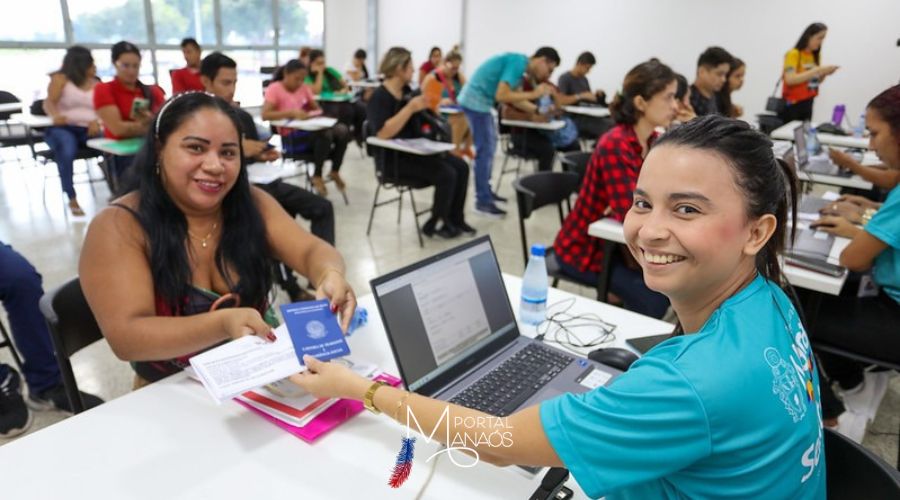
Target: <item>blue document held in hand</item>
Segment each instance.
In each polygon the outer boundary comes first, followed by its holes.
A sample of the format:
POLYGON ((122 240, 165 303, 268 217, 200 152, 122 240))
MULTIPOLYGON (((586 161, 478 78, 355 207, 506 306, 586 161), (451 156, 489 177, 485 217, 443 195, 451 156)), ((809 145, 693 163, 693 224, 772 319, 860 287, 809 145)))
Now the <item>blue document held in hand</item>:
POLYGON ((319 300, 294 303, 280 306, 285 323, 299 360, 303 363, 303 355, 311 355, 323 361, 345 356, 351 353, 337 320, 337 316, 331 312, 328 300, 319 300))

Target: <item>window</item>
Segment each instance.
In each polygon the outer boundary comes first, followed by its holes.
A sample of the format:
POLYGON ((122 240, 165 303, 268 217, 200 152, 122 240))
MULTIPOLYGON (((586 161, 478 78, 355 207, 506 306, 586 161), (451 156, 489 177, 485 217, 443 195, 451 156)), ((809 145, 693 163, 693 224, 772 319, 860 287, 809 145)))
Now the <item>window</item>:
POLYGON ((27 8, 4 8, 0 21, 0 40, 13 41, 65 42, 65 34, 59 0, 29 0, 27 8))
POLYGON ((242 107, 261 106, 263 101, 263 91, 262 84, 264 80, 268 80, 272 76, 260 74, 261 66, 275 66, 275 54, 271 51, 230 51, 226 54, 235 60, 238 67, 238 81, 235 94, 235 100, 239 102, 242 107))
POLYGON ((271 0, 220 0, 222 25, 222 45, 274 45, 274 35, 271 0))
POLYGON ((0 89, 10 92, 27 105, 34 100, 45 98, 50 73, 60 68, 65 51, 57 49, 42 50, 38 49, 0 49, 0 58, 6 68, 15 68, 15 71, 6 71, 0 72, 0 89))
POLYGON ((121 40, 127 40, 137 44, 146 43, 147 39, 145 14, 143 0, 68 0, 69 12, 72 22, 75 42, 114 43, 121 40))
MULTIPOLYGON (((200 45, 214 45, 216 41, 216 36, 214 24, 214 9, 212 0, 153 0, 151 4, 156 41, 160 44, 180 44, 181 40, 188 37, 196 39, 200 45)), ((160 70, 161 76, 164 71, 160 70)))
POLYGON ((279 24, 280 30, 279 45, 306 45, 314 47, 322 47, 324 31, 324 3, 320 1, 300 0, 280 0, 279 5, 279 24))

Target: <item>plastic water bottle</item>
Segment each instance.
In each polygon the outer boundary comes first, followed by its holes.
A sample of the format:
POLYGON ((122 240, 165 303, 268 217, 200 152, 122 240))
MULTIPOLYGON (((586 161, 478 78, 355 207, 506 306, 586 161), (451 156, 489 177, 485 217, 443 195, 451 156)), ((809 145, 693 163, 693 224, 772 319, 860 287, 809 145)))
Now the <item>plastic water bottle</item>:
POLYGON ((866 117, 865 113, 861 113, 860 117, 854 130, 854 137, 860 138, 863 137, 866 127, 866 117))
POLYGON ((536 325, 544 321, 546 314, 546 306, 548 290, 548 277, 545 260, 545 246, 538 244, 531 246, 531 254, 523 277, 520 307, 520 319, 524 324, 536 325))
POLYGON ((815 127, 809 126, 807 133, 807 139, 806 143, 807 151, 809 157, 813 157, 819 153, 820 149, 820 145, 817 138, 817 132, 815 127))

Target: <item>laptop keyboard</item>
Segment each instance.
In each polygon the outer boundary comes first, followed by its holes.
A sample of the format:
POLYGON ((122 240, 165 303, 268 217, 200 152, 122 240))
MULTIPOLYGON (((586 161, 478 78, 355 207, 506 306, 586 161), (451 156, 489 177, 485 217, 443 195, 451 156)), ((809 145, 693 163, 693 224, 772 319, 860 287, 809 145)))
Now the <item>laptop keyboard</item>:
POLYGON ((498 416, 507 416, 513 412, 528 399, 536 393, 572 362, 574 358, 536 343, 531 343, 488 373, 474 384, 450 400, 450 402, 498 416))

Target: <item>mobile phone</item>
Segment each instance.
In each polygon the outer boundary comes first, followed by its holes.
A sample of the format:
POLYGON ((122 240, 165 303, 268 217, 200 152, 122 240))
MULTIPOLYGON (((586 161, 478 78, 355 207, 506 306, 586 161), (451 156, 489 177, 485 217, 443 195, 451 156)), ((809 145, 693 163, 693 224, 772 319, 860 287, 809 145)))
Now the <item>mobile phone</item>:
POLYGON ((150 101, 145 98, 135 98, 132 102, 130 116, 133 120, 137 115, 149 110, 150 105, 150 101))

